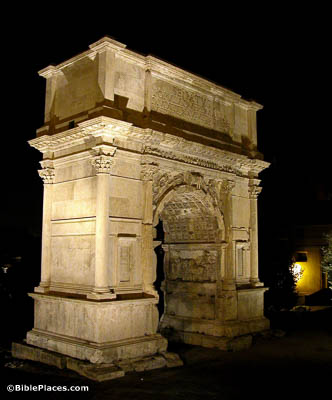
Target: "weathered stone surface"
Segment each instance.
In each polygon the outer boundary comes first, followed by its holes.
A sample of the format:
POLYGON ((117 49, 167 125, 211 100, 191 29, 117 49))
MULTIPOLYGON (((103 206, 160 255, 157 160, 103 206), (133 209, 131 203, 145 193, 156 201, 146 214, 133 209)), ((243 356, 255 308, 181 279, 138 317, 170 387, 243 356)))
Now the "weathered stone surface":
POLYGON ((61 354, 48 351, 43 349, 28 345, 24 343, 20 343, 12 342, 12 355, 14 358, 23 359, 41 362, 49 365, 54 366, 60 369, 66 368, 66 357, 61 354))
POLYGON ((170 352, 162 352, 161 355, 165 358, 166 362, 166 366, 169 368, 178 367, 183 366, 183 362, 179 356, 178 354, 170 352))
POLYGON ((143 371, 146 370, 156 369, 166 367, 167 365, 165 358, 160 355, 155 355, 155 356, 147 358, 137 360, 132 362, 133 370, 137 372, 143 371))
POLYGON ((34 328, 43 332, 48 331, 54 334, 75 338, 94 343, 102 343, 127 340, 137 337, 146 337, 155 333, 157 321, 156 305, 157 301, 155 298, 139 298, 130 300, 116 301, 104 301, 100 303, 96 301, 88 300, 84 297, 78 297, 72 298, 49 293, 47 294, 31 294, 35 301, 35 323, 34 328), (59 313, 62 318, 53 318, 59 313), (113 321, 117 321, 116 325, 113 321))
POLYGON ((96 381, 104 381, 119 378, 125 375, 125 373, 133 371, 138 372, 162 368, 166 367, 170 368, 184 365, 182 361, 177 354, 167 352, 165 348, 160 348, 160 351, 154 349, 154 355, 147 356, 143 356, 138 352, 138 357, 112 362, 95 363, 78 359, 33 346, 22 343, 12 343, 12 356, 15 358, 40 362, 62 369, 66 368, 74 371, 83 376, 96 381))
POLYGON ((167 340, 158 334, 142 337, 137 337, 133 339, 124 341, 114 341, 101 344, 84 342, 77 339, 68 339, 68 337, 58 335, 56 336, 33 330, 27 333, 27 342, 32 345, 63 354, 82 360, 86 360, 94 364, 112 363, 119 360, 134 359, 132 358, 151 356, 159 352, 166 351, 167 347, 167 340))
POLYGON ((98 365, 85 362, 73 358, 67 357, 66 367, 71 370, 75 371, 81 375, 93 380, 101 382, 102 381, 114 379, 122 377, 125 375, 125 371, 124 371, 116 366, 111 364, 111 365, 104 364, 98 365))
MULTIPOLYGON (((145 57, 127 50, 126 46, 109 38, 104 38, 90 46, 89 50, 57 66, 50 66, 39 72, 47 81, 44 125, 29 143, 43 154, 40 175, 44 182, 43 228, 41 282, 32 295, 35 303, 35 328, 27 334, 27 343, 95 364, 124 363, 124 369, 148 368, 179 362, 156 355, 167 350, 167 341, 158 334, 158 294, 154 286, 157 276, 157 258, 154 249, 162 242, 164 253, 164 280, 162 287, 166 307, 160 323, 160 331, 173 331, 173 336, 188 343, 226 348, 230 339, 268 328, 268 322, 263 316, 263 302, 264 288, 258 278, 257 198, 261 190, 258 174, 268 166, 257 149, 256 114, 261 106, 217 85, 149 56, 145 57), (159 220, 163 222, 164 242, 155 234, 159 220)), ((233 346, 241 347, 246 339, 241 338, 233 346)))

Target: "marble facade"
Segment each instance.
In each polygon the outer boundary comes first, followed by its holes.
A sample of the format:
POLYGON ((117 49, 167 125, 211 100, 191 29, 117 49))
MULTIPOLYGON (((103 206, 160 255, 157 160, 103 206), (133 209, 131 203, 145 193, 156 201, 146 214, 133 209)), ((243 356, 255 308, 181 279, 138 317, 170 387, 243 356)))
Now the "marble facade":
POLYGON ((40 175, 44 182, 44 200, 41 281, 32 296, 35 303, 35 322, 33 330, 26 335, 28 344, 94 363, 109 363, 166 352, 168 338, 205 346, 227 348, 229 341, 270 327, 263 315, 263 297, 265 289, 258 276, 257 200, 260 190, 258 174, 268 166, 257 149, 256 112, 262 108, 258 103, 245 100, 233 92, 151 56, 143 56, 126 49, 125 45, 106 37, 91 45, 89 50, 57 66, 50 66, 39 72, 46 80, 45 123, 29 143, 43 154, 40 175), (159 320, 157 305, 160 298, 155 288, 157 259, 154 249, 161 244, 163 249, 165 278, 162 286, 166 310, 159 320), (160 220, 163 224, 165 235, 163 242, 157 237, 156 228, 160 220))

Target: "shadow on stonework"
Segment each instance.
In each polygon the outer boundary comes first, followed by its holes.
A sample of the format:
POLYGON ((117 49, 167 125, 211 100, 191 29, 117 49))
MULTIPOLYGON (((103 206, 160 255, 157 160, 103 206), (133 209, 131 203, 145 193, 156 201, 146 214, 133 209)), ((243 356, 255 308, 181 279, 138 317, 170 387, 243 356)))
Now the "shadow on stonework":
MULTIPOLYGON (((162 289, 162 285, 165 279, 164 264, 164 251, 161 244, 155 248, 155 252, 157 257, 157 263, 156 280, 154 284, 159 296, 159 302, 157 306, 159 314, 159 321, 164 314, 165 306, 164 300, 165 302, 164 292, 162 289)), ((164 238, 163 222, 160 219, 156 227, 156 231, 157 235, 156 240, 161 241, 163 244, 164 238)))

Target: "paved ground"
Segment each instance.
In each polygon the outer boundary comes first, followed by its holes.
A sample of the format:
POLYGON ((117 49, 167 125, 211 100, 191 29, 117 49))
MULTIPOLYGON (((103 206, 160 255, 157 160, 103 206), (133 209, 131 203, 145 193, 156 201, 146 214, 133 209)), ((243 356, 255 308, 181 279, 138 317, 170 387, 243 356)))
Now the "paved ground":
POLYGON ((67 370, 60 370, 32 362, 13 360, 7 352, 2 351, 0 360, 1 370, 1 399, 21 398, 30 395, 26 392, 7 393, 7 385, 45 385, 88 386, 89 391, 76 393, 50 392, 33 392, 34 397, 50 399, 60 399, 65 398, 127 400, 154 399, 160 400, 169 399, 184 399, 188 400, 205 399, 244 399, 245 397, 271 399, 311 399, 321 397, 331 398, 332 384, 332 309, 312 313, 294 314, 285 318, 287 331, 285 337, 257 338, 256 342, 250 349, 234 353, 183 345, 171 349, 176 350, 184 361, 185 367, 157 370, 140 373, 131 373, 120 379, 101 383, 96 383, 67 370))

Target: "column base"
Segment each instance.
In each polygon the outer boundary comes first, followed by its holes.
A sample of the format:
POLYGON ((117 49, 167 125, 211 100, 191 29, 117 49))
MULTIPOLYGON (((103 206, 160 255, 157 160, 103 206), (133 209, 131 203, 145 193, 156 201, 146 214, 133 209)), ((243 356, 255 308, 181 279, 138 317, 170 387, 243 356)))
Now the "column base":
POLYGON ((252 280, 254 281, 250 281, 250 285, 255 288, 256 287, 263 287, 264 285, 264 283, 259 281, 260 280, 252 280))
POLYGON ((50 287, 48 286, 43 286, 39 285, 39 286, 34 288, 34 292, 37 293, 48 293, 50 291, 50 287))
POLYGON ((117 297, 115 293, 110 292, 104 293, 100 293, 92 292, 86 295, 87 299, 96 300, 105 300, 116 299, 116 297, 117 297))

